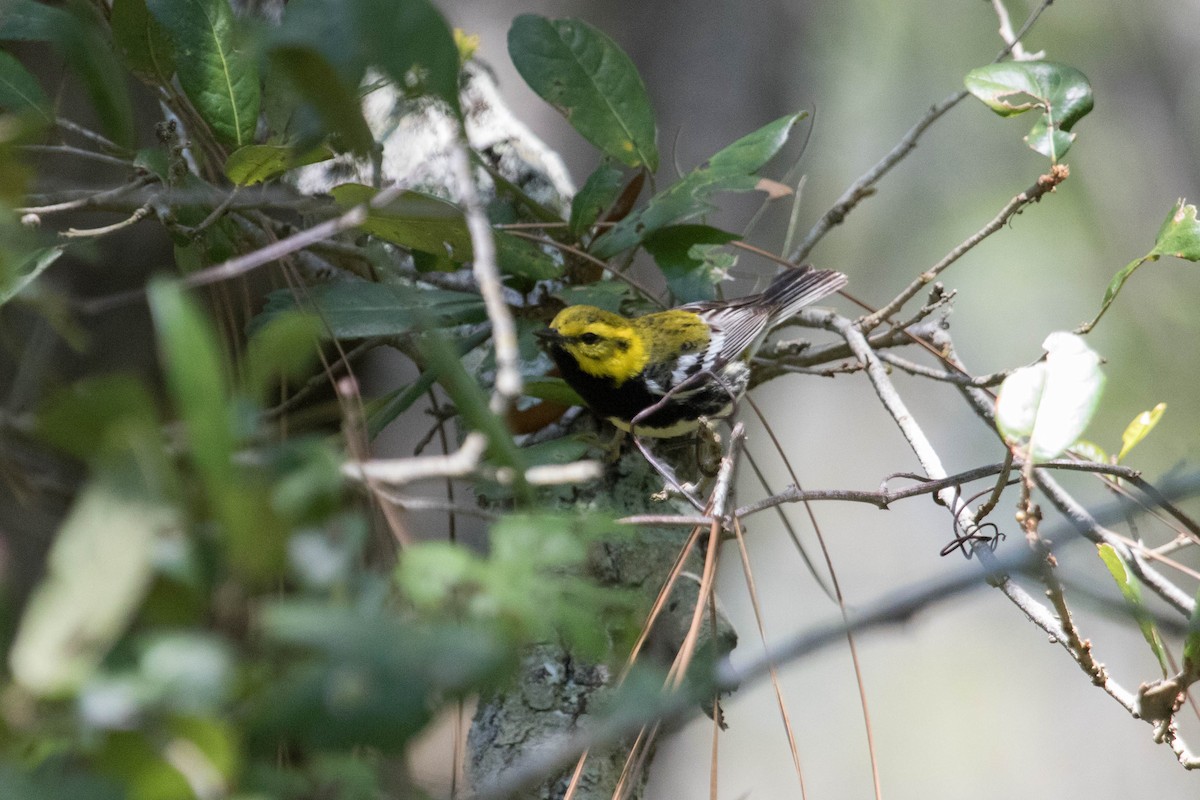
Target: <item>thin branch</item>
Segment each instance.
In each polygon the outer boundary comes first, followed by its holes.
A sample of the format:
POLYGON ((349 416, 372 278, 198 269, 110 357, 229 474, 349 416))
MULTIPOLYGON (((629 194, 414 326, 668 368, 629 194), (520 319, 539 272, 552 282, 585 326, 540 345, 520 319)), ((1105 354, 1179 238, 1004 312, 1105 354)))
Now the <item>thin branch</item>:
POLYGON ((1051 192, 1069 176, 1069 170, 1066 164, 1054 164, 1049 173, 1041 176, 1034 185, 1012 198, 992 220, 953 249, 936 264, 920 275, 886 305, 862 319, 859 324, 862 330, 869 331, 876 327, 895 313, 910 299, 962 256, 1001 228, 1027 205, 1037 202, 1045 195, 1051 192))
POLYGON ((96 228, 86 229, 69 228, 65 231, 60 232, 59 236, 65 238, 96 238, 113 233, 136 224, 152 214, 152 207, 148 204, 139 208, 127 218, 116 223, 96 228))
MULTIPOLYGON (((65 201, 38 206, 21 207, 14 209, 14 213, 44 215, 86 209, 95 208, 126 196, 146 185, 159 179, 151 174, 137 177, 128 183, 111 189, 95 192, 88 192, 81 196, 65 201)), ((134 210, 143 206, 145 203, 135 206, 134 210)))
POLYGON ((874 185, 915 148, 919 139, 926 129, 967 96, 967 91, 963 90, 930 107, 926 114, 906 133, 891 151, 850 186, 807 234, 796 249, 788 257, 788 261, 795 264, 803 261, 823 236, 834 227, 842 223, 847 215, 864 199, 874 193, 874 185))
POLYGON ((25 152, 52 155, 62 155, 75 157, 129 170, 135 167, 131 160, 68 145, 47 145, 29 144, 19 146, 19 149, 25 152))

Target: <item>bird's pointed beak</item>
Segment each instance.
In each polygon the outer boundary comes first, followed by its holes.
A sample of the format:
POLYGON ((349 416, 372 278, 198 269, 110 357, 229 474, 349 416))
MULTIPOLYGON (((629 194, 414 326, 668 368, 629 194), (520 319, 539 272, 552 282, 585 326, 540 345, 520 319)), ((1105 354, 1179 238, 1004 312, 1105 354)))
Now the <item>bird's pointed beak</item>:
POLYGON ((535 331, 533 335, 542 343, 548 345, 561 341, 562 335, 557 331, 551 328, 547 328, 535 331))

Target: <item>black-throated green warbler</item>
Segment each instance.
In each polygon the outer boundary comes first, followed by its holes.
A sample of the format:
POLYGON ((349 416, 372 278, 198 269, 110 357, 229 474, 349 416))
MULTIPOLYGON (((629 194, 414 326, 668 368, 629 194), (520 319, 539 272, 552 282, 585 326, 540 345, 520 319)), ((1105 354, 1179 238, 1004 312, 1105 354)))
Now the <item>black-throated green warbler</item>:
POLYGON ((700 417, 718 418, 730 414, 735 400, 746 390, 750 376, 749 362, 772 328, 810 304, 839 290, 848 282, 842 273, 805 267, 784 271, 761 293, 733 300, 695 303, 631 319, 590 306, 580 305, 565 307, 539 335, 566 382, 583 398, 590 408, 622 430, 644 436, 674 437, 696 430, 700 417))

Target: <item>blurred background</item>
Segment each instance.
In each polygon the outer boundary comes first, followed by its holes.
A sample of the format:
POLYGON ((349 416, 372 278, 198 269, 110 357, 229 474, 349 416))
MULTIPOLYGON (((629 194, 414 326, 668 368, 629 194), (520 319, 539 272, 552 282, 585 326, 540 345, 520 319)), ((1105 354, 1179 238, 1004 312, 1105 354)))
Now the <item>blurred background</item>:
MULTIPOLYGON (((451 23, 481 37, 480 55, 493 66, 517 115, 563 155, 578 185, 597 164, 596 151, 523 84, 506 55, 505 36, 514 15, 578 16, 605 31, 629 54, 645 79, 657 113, 663 162, 685 171, 747 132, 798 108, 814 111, 806 145, 800 134, 769 175, 781 176, 796 158, 805 176, 799 231, 806 231, 847 186, 885 154, 932 104, 959 90, 966 71, 990 62, 1002 47, 992 3, 983 0, 893 3, 882 0, 713 2, 443 2, 451 23)), ((978 375, 1037 359, 1048 332, 1071 329, 1094 315, 1111 275, 1149 248, 1176 199, 1199 197, 1200 91, 1200 1, 1059 0, 1045 11, 1024 45, 1085 72, 1095 89, 1096 109, 1076 126, 1069 181, 953 266, 942 281, 958 292, 950 327, 963 360, 978 375)), ((887 632, 861 636, 860 655, 885 797, 950 798, 1196 796, 1198 777, 1184 771, 1145 723, 1133 720, 998 593, 981 588, 887 632)), ((926 133, 917 149, 810 255, 815 264, 848 272, 854 295, 877 306, 990 220, 1011 197, 1032 185, 1048 164, 1021 141, 1033 119, 1002 119, 969 97, 926 133)), ((1111 452, 1134 415, 1163 401, 1169 408, 1155 432, 1128 459, 1150 479, 1200 464, 1200 401, 1196 373, 1200 269, 1169 258, 1139 270, 1088 341, 1107 361, 1108 388, 1087 436, 1111 452)), ((828 379, 790 375, 760 389, 757 397, 806 488, 875 488, 889 474, 919 466, 861 374, 828 379)), ((922 498, 880 512, 868 507, 822 504, 815 510, 851 608, 926 578, 979 567, 937 553, 952 535, 945 510, 922 498)), ((868 752, 851 659, 844 646, 784 669, 781 682, 796 732, 810 798, 871 797, 868 752)), ((722 798, 800 796, 771 685, 761 684, 739 691, 725 706, 730 729, 719 741, 719 789, 722 798)), ((749 527, 749 550, 771 642, 836 616, 776 520, 761 514, 749 527)), ((896 374, 897 385, 951 472, 1002 459, 1002 446, 950 388, 896 374)), ((712 723, 702 717, 661 742, 648 796, 668 798, 708 796, 712 723)), ((1081 629, 1118 680, 1131 689, 1157 675, 1157 665, 1134 623, 1084 607, 1077 608, 1081 629)), ((742 635, 737 658, 752 659, 761 649, 736 548, 722 553, 720 596, 742 635)), ((1090 544, 1073 544, 1061 560, 1067 577, 1105 592, 1114 588, 1090 544)), ((781 202, 754 231, 749 241, 779 252, 789 209, 781 202)), ((750 445, 779 487, 789 481, 758 425, 751 425, 750 445)), ((741 231, 757 205, 738 197, 724 203, 713 224, 741 231)), ((1010 535, 1001 552, 1025 546, 1011 517, 1017 499, 1010 489, 992 518, 1010 535)), ((1082 499, 1100 504, 1109 497, 1097 481, 1072 475, 1061 480, 1082 499)), ((770 274, 774 265, 742 256, 736 275, 770 274)), ((1007 5, 1016 29, 1037 4, 1014 0, 1007 5)), ((762 488, 743 476, 739 502, 761 498, 762 488)), ((804 514, 791 510, 808 548, 817 550, 804 514)), ((1063 530, 1049 508, 1044 530, 1063 530)), ((1165 535, 1147 524, 1140 533, 1150 539, 1165 535)), ((834 301, 843 313, 857 313, 846 300, 834 301)), ((1195 583, 1169 572, 1191 594, 1195 583)))
MULTIPOLYGON (((506 54, 505 36, 514 16, 526 12, 584 19, 607 33, 630 55, 647 84, 658 118, 663 163, 684 172, 739 137, 799 108, 813 114, 767 174, 779 178, 797 160, 804 175, 798 231, 805 232, 852 182, 885 154, 931 105, 960 90, 965 72, 992 61, 1002 45, 988 0, 683 2, 444 0, 438 4, 452 24, 480 37, 479 55, 491 64, 516 115, 562 155, 578 186, 598 163, 597 151, 523 84, 506 54)), ((1037 359, 1045 335, 1091 319, 1114 272, 1152 247, 1156 232, 1178 198, 1200 198, 1197 147, 1200 140, 1200 0, 1058 0, 1045 11, 1024 44, 1083 71, 1093 83, 1097 107, 1076 126, 1069 181, 953 266, 942 281, 957 293, 950 327, 963 360, 978 375, 1037 359)), ((1130 718, 996 591, 982 589, 923 613, 905 626, 861 636, 859 653, 884 792, 890 799, 1196 796, 1198 776, 1187 774, 1145 724, 1130 718)), ((810 256, 817 265, 847 272, 853 295, 878 306, 992 218, 1010 198, 1032 185, 1048 164, 1021 141, 1033 119, 1003 120, 969 97, 927 132, 916 150, 810 256)), ((1195 297, 1200 296, 1200 269, 1169 258, 1138 271, 1088 341, 1107 361, 1108 389, 1087 436, 1114 453, 1129 420, 1162 401, 1169 406, 1159 426, 1128 460, 1151 480, 1200 465, 1195 297)), ((758 400, 805 487, 875 489, 887 475, 920 468, 861 373, 832 379, 786 376, 758 390, 758 400)), ((937 554, 953 536, 945 510, 919 498, 889 510, 826 504, 814 508, 850 607, 861 606, 902 587, 978 565, 937 554)), ((845 646, 784 668, 781 685, 797 736, 809 797, 831 800, 871 797, 871 770, 854 672, 845 646)), ((719 740, 720 798, 799 797, 797 781, 771 686, 745 687, 724 704, 730 729, 719 740)), ((776 519, 764 514, 751 520, 747 541, 770 643, 837 617, 776 519)), ((144 307, 94 319, 94 347, 79 355, 44 325, 19 354, 0 347, 0 383, 31 387, 40 381, 8 372, 18 361, 65 374, 135 369, 150 375, 154 357, 144 307)), ((949 387, 897 374, 894 380, 951 472, 1001 460, 1003 448, 949 387)), ((146 264, 171 264, 170 242, 158 226, 144 225, 103 241, 91 262, 67 257, 46 275, 84 296, 142 284, 146 264)), ((712 723, 701 718, 662 739, 651 774, 649 798, 708 796, 712 723)), ((1081 630, 1117 680, 1132 690, 1159 671, 1133 620, 1076 607, 1081 630)), ((39 536, 7 536, 11 564, 38 560, 20 548, 43 549, 64 507, 25 507, 0 494, 0 531, 38 531, 39 536)), ((720 598, 742 636, 735 659, 749 661, 762 651, 736 548, 722 552, 720 598)), ((1069 580, 1116 594, 1091 545, 1075 543, 1059 559, 1069 580)), ((437 791, 448 787, 449 751, 444 738, 431 740, 418 770, 437 791)), ((778 253, 790 209, 785 201, 769 211, 748 240, 778 253)), ((750 421, 750 445, 777 489, 790 481, 760 426, 750 421)), ((711 223, 739 232, 757 208, 755 197, 726 197, 711 223)), ((75 185, 96 167, 85 162, 57 172, 42 164, 42 191, 75 185)), ((732 293, 751 290, 775 265, 741 256, 732 293)), ((1085 502, 1104 504, 1111 498, 1095 479, 1070 474, 1061 481, 1085 502)), ((1010 535, 1001 552, 1022 548, 1010 492, 992 517, 1010 535)), ((792 508, 806 548, 820 559, 810 523, 792 508)), ((766 492, 743 475, 738 502, 751 503, 766 492)), ((1038 4, 1010 0, 1014 27, 1038 4)), ((156 109, 143 105, 136 128, 152 130, 156 109)), ((1147 522, 1138 533, 1156 542, 1166 535, 1147 522)), ((1061 531, 1060 520, 1048 509, 1044 531, 1061 531)), ((113 221, 81 215, 79 227, 113 221)), ((842 313, 858 313, 846 300, 833 300, 842 313)), ((1169 571, 1189 595, 1195 584, 1169 571)))

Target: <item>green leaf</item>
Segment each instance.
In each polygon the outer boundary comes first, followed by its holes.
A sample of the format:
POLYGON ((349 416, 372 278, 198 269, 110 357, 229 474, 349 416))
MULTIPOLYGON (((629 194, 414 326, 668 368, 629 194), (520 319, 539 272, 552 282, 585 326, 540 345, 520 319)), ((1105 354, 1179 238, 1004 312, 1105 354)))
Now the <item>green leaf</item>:
POLYGON ((47 123, 53 122, 47 98, 34 77, 15 58, 4 51, 0 51, 0 109, 18 113, 25 111, 32 111, 47 123))
POLYGON ((1132 261, 1119 271, 1111 280, 1107 288, 1099 311, 1092 321, 1081 326, 1080 331, 1086 333, 1094 327, 1110 306, 1125 283, 1133 273, 1145 263, 1158 260, 1161 256, 1168 255, 1194 262, 1200 260, 1200 224, 1197 220, 1197 207, 1179 199, 1158 231, 1154 247, 1148 254, 1132 261))
POLYGON ((0 40, 42 40, 50 42, 81 81, 109 136, 119 145, 127 146, 133 143, 133 114, 124 71, 117 62, 111 44, 102 33, 108 28, 96 11, 81 3, 72 3, 65 9, 27 0, 8 0, 0 13, 0 40))
MULTIPOLYGON (((472 253, 469 233, 461 209, 449 202, 434 196, 407 190, 383 208, 369 208, 367 221, 360 227, 370 233, 395 244, 449 258, 457 262, 469 261, 472 253)), ((330 192, 339 205, 345 208, 371 202, 377 193, 372 187, 354 183, 346 183, 332 188, 330 192)))
POLYGON ((273 72, 284 76, 292 90, 305 100, 320 122, 318 130, 306 130, 302 124, 297 134, 302 145, 317 144, 329 133, 338 137, 338 144, 345 149, 363 157, 375 149, 374 136, 363 115, 362 105, 357 92, 357 79, 351 84, 317 48, 308 45, 283 43, 272 46, 268 51, 273 72))
POLYGON ((238 40, 234 17, 227 0, 146 0, 150 12, 169 34, 174 44, 178 77, 183 90, 204 119, 224 143, 240 146, 251 143, 257 126, 260 103, 260 85, 256 61, 238 40))
POLYGON ((512 470, 512 483, 519 499, 526 504, 532 500, 533 494, 525 478, 526 463, 521 451, 516 445, 503 420, 490 409, 487 397, 474 376, 468 373, 450 342, 434 329, 419 339, 419 346, 429 369, 435 373, 439 382, 453 401, 465 425, 471 430, 483 433, 488 440, 490 456, 495 462, 512 470))
POLYGON ((1085 75, 1072 67, 1050 62, 1026 61, 1005 61, 974 69, 967 74, 964 80, 967 89, 999 115, 1009 117, 1036 108, 1043 112, 1025 139, 1031 148, 1056 162, 1065 155, 1076 135, 1070 132, 1073 125, 1093 109, 1092 89, 1085 75))
POLYGON ((275 678, 255 700, 256 710, 252 717, 253 733, 265 743, 281 740, 306 742, 326 748, 377 747, 387 752, 397 751, 416 733, 425 727, 439 706, 470 692, 497 686, 511 671, 514 651, 493 633, 484 629, 446 626, 429 629, 403 623, 394 617, 325 605, 292 601, 269 604, 254 616, 267 643, 298 650, 310 656, 275 678))
POLYGON ((11 268, 11 274, 5 274, 9 271, 0 272, 0 278, 7 280, 7 285, 0 285, 0 306, 6 304, 16 296, 61 256, 66 247, 61 245, 39 249, 31 253, 24 258, 11 268))
POLYGON ((1197 207, 1180 199, 1159 230, 1151 256, 1168 255, 1193 262, 1200 261, 1200 224, 1197 220, 1197 207))
MULTIPOLYGON (((408 409, 436 383, 436 373, 426 369, 413 384, 393 391, 367 405, 367 429, 368 437, 371 441, 389 424, 408 409)), ((492 333, 488 327, 457 343, 457 350, 460 358, 489 340, 492 333)))
POLYGON ((648 235, 661 228, 698 217, 712 209, 710 197, 718 191, 750 191, 756 188, 758 179, 755 173, 773 157, 785 143, 792 128, 805 114, 794 114, 783 117, 740 139, 717 153, 706 163, 695 169, 676 184, 652 198, 640 212, 627 216, 607 232, 596 239, 590 250, 597 258, 606 259, 637 245, 648 235))
POLYGON ((655 123, 647 92, 632 62, 608 36, 578 19, 552 20, 526 13, 515 19, 508 33, 508 48, 515 67, 532 89, 561 113, 586 138, 607 154, 632 167, 645 166, 653 172, 658 166, 655 123))
POLYGON ((561 378, 547 377, 546 378, 526 379, 523 383, 523 395, 568 406, 583 406, 585 401, 561 378))
POLYGON ((623 171, 605 162, 593 172, 573 198, 568 229, 575 239, 579 239, 619 197, 624 185, 623 171))
POLYGON ((296 167, 322 162, 334 158, 334 154, 328 147, 318 147, 299 154, 287 145, 251 144, 240 148, 231 153, 225 164, 225 174, 235 185, 246 186, 261 183, 296 167))
POLYGON ((210 505, 222 526, 223 540, 234 568, 250 580, 265 580, 276 574, 284 558, 284 531, 266 501, 266 488, 232 460, 237 443, 231 397, 219 343, 210 323, 176 283, 158 278, 149 284, 148 299, 158 341, 162 367, 173 404, 185 426, 187 453, 199 473, 210 505))
POLYGON ((429 0, 353 0, 352 4, 359 33, 366 45, 373 62, 377 64, 401 87, 415 85, 447 102, 456 115, 461 115, 459 96, 459 53, 451 30, 442 16, 429 0))
POLYGON ((1095 443, 1088 440, 1080 439, 1070 446, 1069 452, 1074 456, 1080 459, 1100 463, 1109 463, 1109 457, 1105 450, 1095 443))
POLYGON ((112 7, 111 24, 114 42, 131 72, 150 84, 167 85, 175 71, 174 54, 169 35, 148 11, 145 0, 114 0, 112 7))
POLYGON ((493 231, 497 254, 497 263, 500 273, 515 280, 511 281, 517 289, 528 290, 537 281, 548 280, 558 277, 563 273, 563 265, 549 254, 537 243, 499 231, 493 231))
POLYGON ((665 277, 671 291, 680 302, 705 301, 715 299, 715 284, 722 276, 713 274, 710 262, 703 257, 705 246, 720 245, 739 239, 738 235, 719 230, 710 226, 693 224, 663 227, 645 238, 642 245, 655 260, 665 277))
POLYGON ((246 395, 260 403, 266 400, 269 391, 276 386, 279 379, 292 380, 307 376, 318 356, 318 344, 324 329, 320 318, 311 314, 285 312, 275 316, 256 330, 247 343, 242 373, 242 388, 246 395))
POLYGON ((1142 412, 1129 423, 1122 436, 1122 447, 1117 457, 1118 463, 1153 430, 1167 408, 1166 403, 1158 403, 1152 410, 1142 412))
POLYGON ((173 510, 127 475, 102 474, 81 492, 51 546, 46 576, 38 586, 25 609, 8 661, 16 682, 37 695, 59 695, 77 688, 96 668, 128 624, 145 595, 153 574, 156 536, 180 524, 173 510))
MULTIPOLYGON (((367 220, 360 226, 369 233, 392 243, 458 263, 470 261, 473 253, 470 235, 460 208, 451 203, 432 196, 413 191, 406 191, 382 208, 370 207, 367 220)), ((493 234, 496 246, 498 265, 502 274, 519 279, 526 284, 555 277, 561 274, 562 266, 534 243, 496 230, 493 234)), ((377 191, 361 184, 347 183, 332 188, 331 193, 340 205, 347 208, 372 201, 377 191)))
MULTIPOLYGON (((380 336, 394 336, 421 329, 422 324, 437 327, 481 322, 487 319, 482 297, 475 294, 394 284, 379 284, 355 279, 311 287, 304 293, 303 308, 313 310, 323 321, 322 335, 340 339, 356 339, 380 336)), ((265 324, 283 312, 296 310, 296 301, 291 290, 280 290, 269 294, 266 309, 251 323, 251 332, 255 333, 265 324)))
POLYGON ((1039 461, 1053 459, 1075 443, 1085 430, 1096 410, 1106 379, 1100 369, 1100 358, 1078 335, 1057 331, 1048 336, 1043 345, 1048 353, 1044 361, 1012 372, 1001 385, 997 401, 995 418, 998 429, 1005 438, 1027 445, 1033 459, 1039 461))
POLYGON ((1169 665, 1164 646, 1153 619, 1142 602, 1141 587, 1137 577, 1129 571, 1115 548, 1107 544, 1102 544, 1097 546, 1100 557, 1116 582, 1122 595, 1130 607, 1145 639, 1158 659, 1164 678, 1169 674, 1169 665))
MULTIPOLYGON (((39 436, 61 450, 82 460, 95 461, 124 457, 132 447, 142 454, 163 451, 159 415, 149 390, 133 377, 116 374, 76 382, 51 396, 39 410, 37 425, 39 436)), ((155 470, 163 469, 167 465, 159 465, 155 470)))
POLYGON ((622 307, 631 297, 630 285, 618 280, 603 280, 579 286, 571 286, 565 287, 551 295, 560 300, 566 305, 591 305, 615 313, 621 313, 622 307))

